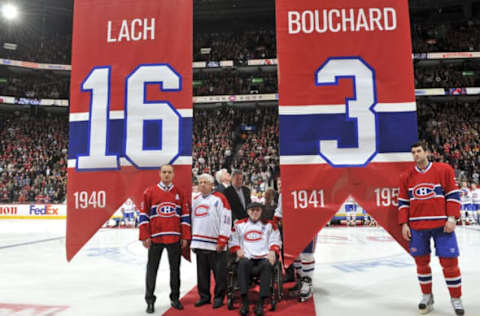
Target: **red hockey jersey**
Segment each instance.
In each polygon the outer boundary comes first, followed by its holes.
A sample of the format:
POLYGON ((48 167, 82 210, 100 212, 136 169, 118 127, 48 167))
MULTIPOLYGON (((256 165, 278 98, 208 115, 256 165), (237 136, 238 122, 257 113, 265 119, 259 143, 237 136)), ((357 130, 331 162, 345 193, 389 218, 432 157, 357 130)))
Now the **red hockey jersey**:
POLYGON ((416 165, 401 176, 400 182, 399 207, 399 213, 398 217, 400 225, 408 222, 410 227, 416 230, 436 228, 443 226, 449 216, 460 217, 460 192, 456 183, 453 168, 447 164, 443 163, 432 163, 430 162, 425 170, 419 169, 416 165))
POLYGON ((168 244, 178 242, 180 239, 191 240, 191 222, 189 208, 182 192, 172 184, 166 186, 161 182, 154 186, 147 188, 144 193, 144 200, 139 219, 139 240, 145 240, 150 237, 154 243, 163 243, 168 244))

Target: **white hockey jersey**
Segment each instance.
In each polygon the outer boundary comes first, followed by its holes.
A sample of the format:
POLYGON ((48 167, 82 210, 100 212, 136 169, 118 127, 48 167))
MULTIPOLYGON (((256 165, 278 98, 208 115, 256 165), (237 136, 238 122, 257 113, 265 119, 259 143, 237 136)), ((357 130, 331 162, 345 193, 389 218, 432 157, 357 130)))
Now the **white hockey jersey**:
POLYGON ((472 203, 475 205, 480 205, 480 189, 476 188, 478 189, 472 189, 471 191, 472 203))
POLYGON ((232 224, 231 210, 227 200, 220 192, 215 192, 204 197, 201 193, 193 199, 192 206, 191 221, 192 219, 192 237, 191 248, 193 249, 216 250, 217 243, 219 245, 226 246, 230 237, 232 224))
POLYGON ((472 196, 471 191, 467 188, 463 187, 460 189, 460 193, 462 205, 468 205, 472 204, 472 196))
POLYGON ((245 256, 249 259, 258 259, 265 258, 271 249, 279 254, 281 247, 281 239, 279 230, 272 221, 262 221, 260 220, 255 223, 248 218, 236 220, 234 226, 232 229, 232 235, 229 243, 230 251, 235 252, 240 249, 244 250, 245 256))

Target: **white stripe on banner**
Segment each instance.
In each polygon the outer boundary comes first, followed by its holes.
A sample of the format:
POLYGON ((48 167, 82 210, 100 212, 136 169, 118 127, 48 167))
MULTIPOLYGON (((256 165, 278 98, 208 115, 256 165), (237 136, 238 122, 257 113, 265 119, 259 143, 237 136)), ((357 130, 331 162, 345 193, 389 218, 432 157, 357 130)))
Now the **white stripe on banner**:
MULTIPOLYGON (((89 119, 89 112, 81 112, 79 113, 71 113, 69 117, 69 121, 71 122, 84 121, 88 121, 89 119)), ((117 110, 113 111, 110 111, 109 116, 110 114, 110 119, 124 119, 124 111, 122 110, 117 110)), ((193 110, 191 109, 177 109, 178 113, 184 118, 191 117, 193 117, 193 110)))
MULTIPOLYGON (((345 104, 337 104, 333 105, 311 105, 289 106, 279 106, 279 115, 293 115, 316 114, 341 114, 346 113, 346 108, 345 104)), ((376 104, 374 108, 375 112, 416 112, 416 102, 405 102, 403 103, 380 103, 376 104)))
MULTIPOLYGON (((180 156, 174 161, 173 165, 191 165, 192 163, 192 157, 190 156, 180 156)), ((121 157, 120 160, 120 165, 123 166, 132 166, 132 164, 125 158, 121 157)), ((68 168, 75 168, 76 166, 76 159, 69 159, 68 162, 68 168)))
MULTIPOLYGON (((319 155, 304 155, 302 156, 281 156, 280 161, 282 165, 290 165, 311 164, 326 164, 327 162, 319 155)), ((377 154, 371 162, 399 162, 412 161, 412 156, 409 152, 407 153, 387 153, 377 154)))

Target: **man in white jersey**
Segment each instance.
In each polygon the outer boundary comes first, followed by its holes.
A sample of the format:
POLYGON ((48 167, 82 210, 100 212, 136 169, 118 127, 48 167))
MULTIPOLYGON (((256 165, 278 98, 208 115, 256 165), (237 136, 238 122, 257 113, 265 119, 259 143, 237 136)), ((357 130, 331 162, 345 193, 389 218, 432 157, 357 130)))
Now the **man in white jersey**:
POLYGON ((210 277, 211 271, 213 271, 215 282, 213 308, 218 308, 222 306, 226 287, 226 246, 230 237, 231 229, 231 212, 230 207, 226 199, 221 193, 217 192, 212 193, 214 181, 213 177, 208 174, 203 174, 198 177, 198 187, 200 194, 193 199, 191 216, 192 220, 192 238, 191 247, 196 255, 197 259, 197 286, 200 299, 195 304, 196 307, 211 303, 210 286, 210 277))
POLYGON ((462 187, 460 188, 461 206, 461 219, 462 225, 464 225, 467 220, 468 222, 469 212, 471 209, 472 202, 472 198, 470 190, 468 186, 467 182, 462 182, 462 187))
POLYGON ((355 226, 356 224, 356 218, 357 206, 356 202, 351 195, 346 199, 345 206, 346 220, 347 226, 355 226))
POLYGON ((124 203, 122 206, 123 220, 124 221, 126 226, 128 227, 130 226, 135 227, 136 217, 136 213, 137 209, 136 206, 130 198, 128 198, 124 203))
POLYGON ((472 210, 473 216, 478 224, 480 224, 480 189, 478 188, 476 183, 472 183, 471 195, 472 197, 472 210))
POLYGON ((258 274, 260 278, 260 298, 257 304, 255 314, 258 316, 264 315, 263 307, 265 298, 271 296, 271 287, 273 267, 276 259, 276 254, 280 254, 281 244, 280 233, 275 224, 271 221, 262 220, 262 211, 263 205, 254 201, 247 206, 247 218, 235 221, 232 231, 230 250, 235 253, 238 259, 237 273, 242 301, 242 306, 240 312, 243 316, 248 315, 249 311, 248 290, 252 274, 258 274))

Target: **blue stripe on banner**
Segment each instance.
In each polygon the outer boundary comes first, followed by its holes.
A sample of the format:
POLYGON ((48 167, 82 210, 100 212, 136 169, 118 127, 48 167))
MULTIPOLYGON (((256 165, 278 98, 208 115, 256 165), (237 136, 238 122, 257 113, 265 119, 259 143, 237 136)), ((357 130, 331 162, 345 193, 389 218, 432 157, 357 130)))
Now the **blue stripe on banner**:
MULTIPOLYGON (((300 115, 280 115, 280 155, 317 155, 319 152, 319 140, 339 140, 339 148, 349 148, 358 146, 357 133, 357 120, 346 120, 346 114, 304 114, 300 115), (304 136, 309 134, 309 138, 304 136)), ((405 152, 410 152, 410 145, 417 141, 417 129, 416 112, 385 112, 381 113, 377 113, 378 134, 378 148, 377 152, 382 153, 405 152)))
POLYGON ((423 282, 427 281, 431 281, 432 280, 432 276, 424 277, 422 277, 418 276, 418 280, 421 281, 425 281, 423 282))
POLYGON ((409 206, 410 204, 410 202, 404 201, 399 199, 398 201, 399 205, 399 207, 405 206, 409 206))
POLYGON ((457 279, 459 280, 450 281, 446 281, 447 285, 456 285, 461 283, 461 279, 457 279))
MULTIPOLYGON (((68 159, 75 159, 79 155, 88 155, 89 123, 88 121, 76 121, 70 122, 69 139, 69 146, 68 159)), ((107 142, 108 146, 107 151, 107 155, 120 154, 120 157, 125 157, 125 152, 123 136, 124 134, 124 119, 112 119, 110 122, 109 138, 107 142)), ((192 126, 193 122, 191 117, 186 117, 181 119, 181 132, 182 130, 181 141, 180 156, 191 156, 192 152, 192 126)), ((156 147, 152 144, 159 144, 157 129, 150 128, 146 128, 146 138, 143 143, 150 147, 156 147)))

